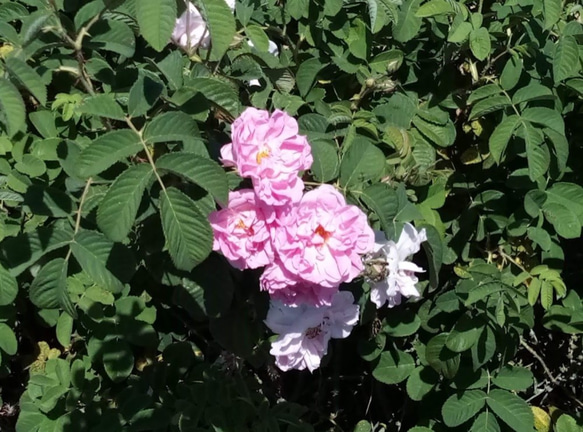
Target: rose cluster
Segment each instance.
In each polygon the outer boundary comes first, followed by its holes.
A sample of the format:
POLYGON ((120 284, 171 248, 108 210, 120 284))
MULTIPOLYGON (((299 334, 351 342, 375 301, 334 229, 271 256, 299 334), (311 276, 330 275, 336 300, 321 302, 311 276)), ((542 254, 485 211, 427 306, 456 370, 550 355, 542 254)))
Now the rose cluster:
POLYGON ((339 290, 339 286, 356 278, 364 272, 363 256, 382 264, 382 282, 370 280, 374 302, 379 308, 388 301, 390 307, 398 303, 400 294, 409 295, 416 293, 414 272, 423 270, 403 260, 418 250, 425 233, 418 234, 411 225, 406 226, 401 237, 406 239, 397 243, 375 240, 375 234, 368 224, 366 215, 357 207, 346 203, 345 197, 330 185, 323 185, 304 193, 304 184, 299 174, 310 168, 313 161, 310 146, 305 136, 300 135, 296 120, 279 109, 271 115, 266 111, 248 107, 234 122, 231 129, 231 142, 221 149, 222 165, 236 169, 239 175, 251 180, 252 188, 230 192, 228 206, 209 215, 214 234, 214 250, 221 252, 233 266, 241 270, 264 268, 260 281, 261 289, 270 293, 271 301, 266 323, 278 336, 272 344, 271 353, 275 356, 277 366, 283 370, 308 368, 311 372, 319 366, 321 359, 326 353, 330 338, 346 338, 358 320, 359 310, 351 293, 339 290))

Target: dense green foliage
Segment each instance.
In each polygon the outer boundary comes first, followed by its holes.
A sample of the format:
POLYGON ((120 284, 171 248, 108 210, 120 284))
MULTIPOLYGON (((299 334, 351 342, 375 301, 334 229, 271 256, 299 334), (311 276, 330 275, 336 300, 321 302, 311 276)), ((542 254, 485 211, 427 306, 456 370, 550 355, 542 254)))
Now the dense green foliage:
POLYGON ((183 0, 0 0, 0 370, 0 429, 22 432, 85 431, 408 431, 533 431, 535 418, 538 431, 580 431, 575 418, 583 400, 581 371, 583 322, 581 278, 583 207, 583 24, 583 7, 575 0, 402 0, 237 0, 234 17, 223 0, 196 0, 209 24, 212 48, 185 53, 169 42, 175 20, 185 7, 183 0), (212 250, 212 232, 206 216, 242 181, 216 163, 220 146, 228 142, 230 122, 247 106, 285 110, 297 118, 312 147, 314 166, 305 176, 306 184, 332 183, 370 215, 370 223, 394 239, 406 221, 427 229, 428 241, 417 259, 428 271, 419 283, 422 298, 377 311, 368 300, 368 287, 361 279, 349 286, 361 305, 361 323, 347 340, 334 341, 321 369, 315 372, 278 372, 269 353, 269 335, 263 323, 268 297, 259 291, 256 272, 234 270, 212 250), (268 40, 278 43, 280 55, 267 54, 268 40), (261 86, 248 86, 248 80, 258 78, 261 86))

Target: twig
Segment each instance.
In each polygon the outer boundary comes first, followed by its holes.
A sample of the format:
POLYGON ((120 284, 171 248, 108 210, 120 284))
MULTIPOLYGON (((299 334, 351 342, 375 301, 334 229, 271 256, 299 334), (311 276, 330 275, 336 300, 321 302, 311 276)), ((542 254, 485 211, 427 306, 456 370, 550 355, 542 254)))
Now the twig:
POLYGON ((583 407, 583 402, 578 399, 571 391, 563 386, 560 382, 552 373, 541 356, 534 350, 521 336, 520 341, 521 346, 525 348, 541 365, 545 373, 553 385, 563 390, 567 396, 575 402, 581 407, 583 407))
MULTIPOLYGON (((90 177, 87 181, 81 196, 77 212, 76 213, 76 217, 74 229, 73 239, 79 230, 81 222, 83 206, 87 197, 90 187, 92 183, 92 178, 90 177)), ((72 252, 70 247, 66 256, 65 261, 68 261, 72 252)))

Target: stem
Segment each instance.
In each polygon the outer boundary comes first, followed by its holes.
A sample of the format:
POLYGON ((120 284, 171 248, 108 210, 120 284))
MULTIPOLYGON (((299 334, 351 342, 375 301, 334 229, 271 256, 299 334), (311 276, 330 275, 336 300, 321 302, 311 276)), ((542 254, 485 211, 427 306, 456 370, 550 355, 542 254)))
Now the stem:
POLYGON ((583 403, 568 389, 562 386, 560 382, 553 375, 543 359, 536 351, 534 348, 532 348, 521 336, 520 341, 521 346, 525 348, 541 365, 545 373, 553 385, 557 386, 565 392, 567 396, 575 402, 581 407, 583 407, 583 403))
MULTIPOLYGON (((81 222, 83 206, 87 197, 90 187, 92 183, 92 178, 90 177, 87 181, 81 196, 78 209, 76 213, 76 217, 74 229, 73 239, 79 231, 81 222)), ((72 252, 70 248, 69 249, 66 256, 65 261, 68 261, 72 252)))
POLYGON ((132 131, 134 131, 139 137, 142 145, 146 154, 148 160, 152 168, 157 180, 166 195, 166 188, 156 168, 154 161, 147 145, 143 138, 143 134, 142 131, 137 129, 132 122, 130 117, 126 117, 125 121, 132 131))

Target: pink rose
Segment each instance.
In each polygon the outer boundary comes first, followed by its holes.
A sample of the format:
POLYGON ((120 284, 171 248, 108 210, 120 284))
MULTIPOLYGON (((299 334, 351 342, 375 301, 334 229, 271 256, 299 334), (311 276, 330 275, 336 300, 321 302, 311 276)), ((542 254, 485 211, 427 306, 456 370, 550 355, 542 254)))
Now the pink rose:
POLYGON ((229 193, 229 204, 227 208, 212 212, 208 217, 214 233, 214 242, 213 249, 222 253, 235 268, 242 269, 250 268, 254 269, 267 265, 274 260, 274 256, 269 229, 266 221, 264 212, 253 191, 248 189, 229 193))
POLYGON ((374 233, 368 225, 366 216, 358 207, 346 204, 344 197, 331 185, 323 185, 315 189, 307 192, 296 207, 281 221, 281 226, 274 230, 273 241, 282 263, 289 272, 306 281, 329 288, 333 288, 344 282, 351 282, 363 269, 361 255, 371 252, 374 246, 374 233))
POLYGON ((304 186, 302 181, 298 177, 299 172, 310 168, 313 160, 310 146, 305 136, 298 135, 298 125, 296 120, 284 112, 277 109, 271 116, 267 111, 248 107, 234 122, 232 126, 232 143, 225 146, 221 149, 222 162, 228 166, 235 166, 242 177, 251 177, 254 188, 261 201, 273 206, 279 206, 296 202, 300 199, 304 186))
POLYGON ((344 291, 335 293, 331 305, 319 307, 305 304, 297 306, 287 306, 276 300, 272 300, 265 322, 268 327, 279 336, 272 344, 270 353, 275 356, 276 365, 283 371, 294 369, 302 370, 307 368, 312 372, 320 366, 321 360, 327 352, 328 343, 331 338, 341 339, 347 337, 358 320, 359 314, 359 306, 355 305, 353 295, 349 292, 344 291))
POLYGON ((299 279, 288 271, 285 268, 277 259, 274 263, 266 267, 260 279, 260 286, 263 291, 268 291, 272 299, 280 301, 287 305, 293 305, 308 304, 316 306, 329 306, 334 295, 338 291, 338 287, 329 288, 299 279))

